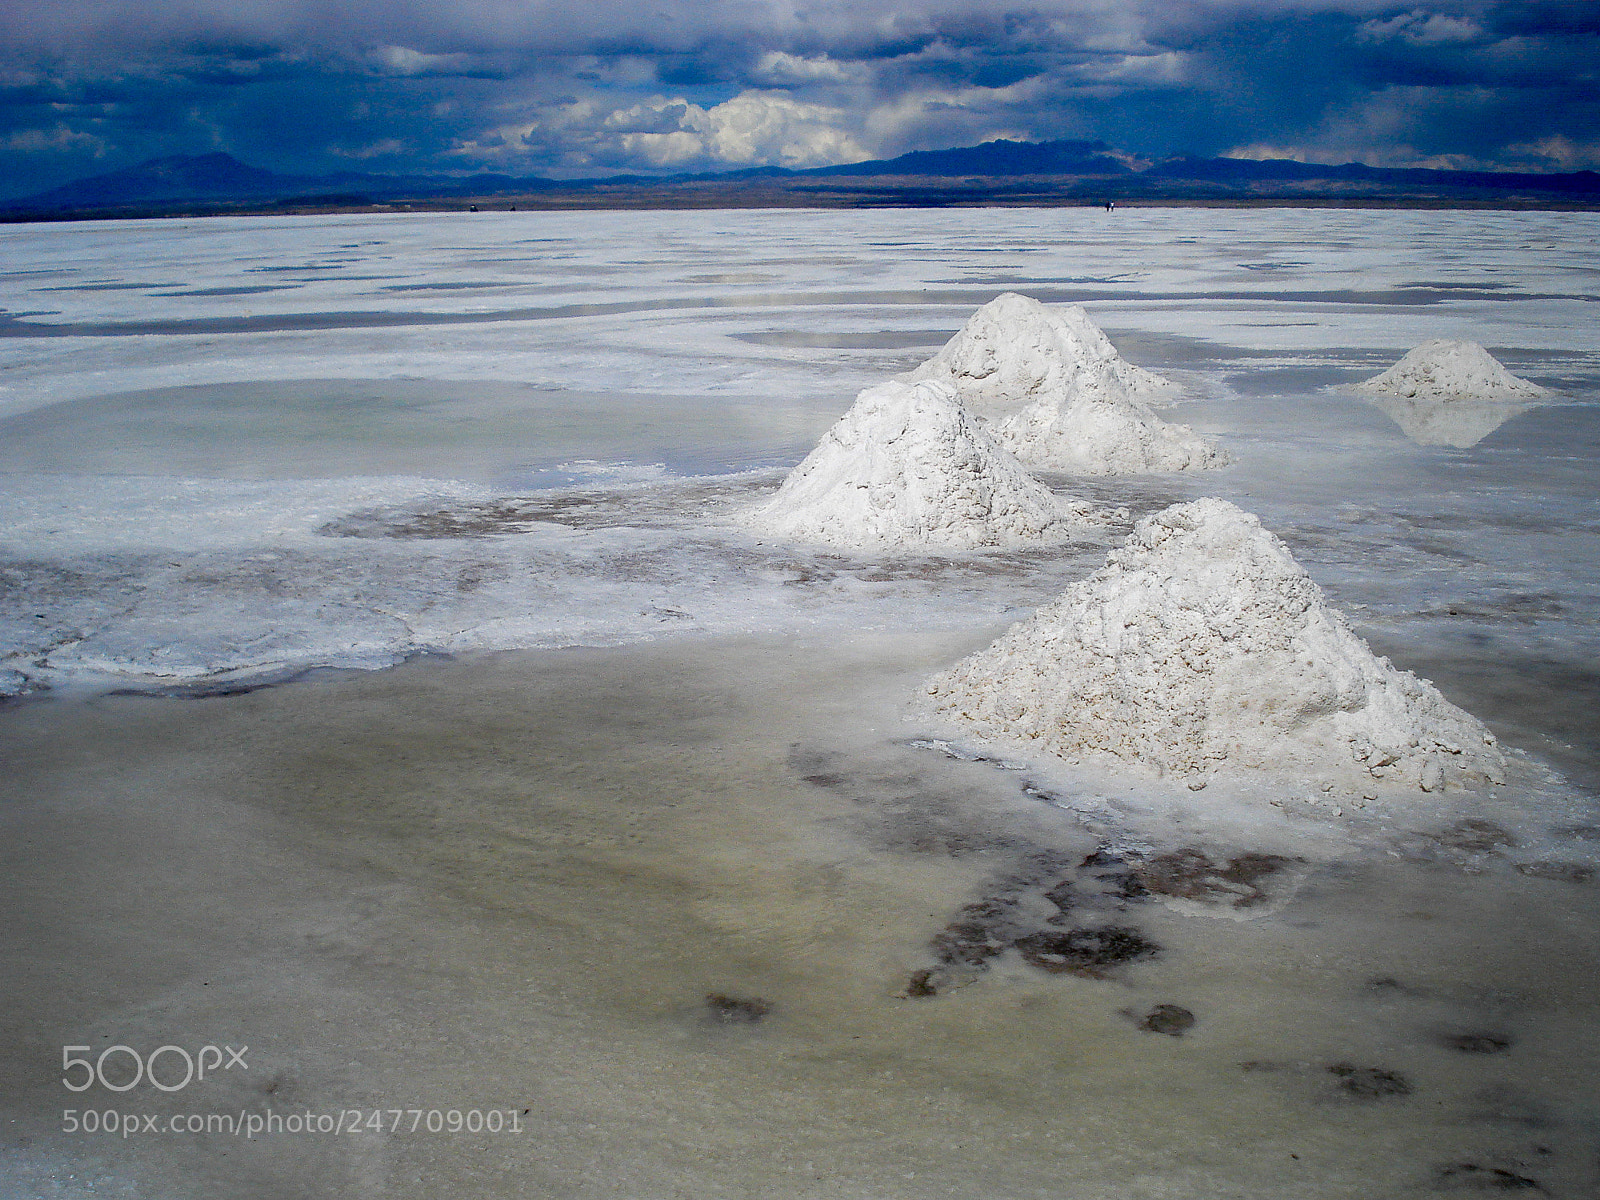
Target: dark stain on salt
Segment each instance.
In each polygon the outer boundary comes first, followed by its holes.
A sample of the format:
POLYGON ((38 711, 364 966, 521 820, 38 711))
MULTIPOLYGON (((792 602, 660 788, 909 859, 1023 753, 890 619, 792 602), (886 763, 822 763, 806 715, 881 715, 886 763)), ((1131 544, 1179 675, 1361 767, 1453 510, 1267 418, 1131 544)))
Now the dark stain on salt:
POLYGON ((1517 871, 1529 877, 1553 881, 1575 883, 1586 883, 1594 877, 1594 868, 1586 864, 1548 861, 1530 863, 1519 863, 1516 867, 1517 871))
POLYGON ((1075 928, 1066 932, 1040 932, 1020 938, 1014 943, 1024 960, 1033 966, 1051 973, 1069 973, 1095 979, 1105 979, 1109 969, 1143 958, 1155 957, 1162 948, 1145 938, 1137 929, 1123 926, 1075 928))
POLYGON ((1103 923, 1146 894, 1126 860, 1103 847, 1085 857, 1039 849, 1023 856, 1010 870, 1001 874, 980 898, 963 906, 949 923, 930 939, 929 947, 936 965, 914 972, 902 993, 906 998, 927 998, 970 981, 989 969, 994 959, 1014 949, 1028 965, 1050 973, 1105 980, 1125 964, 1159 955, 1161 947, 1130 925, 1103 923))
MULTIPOLYGON (((1138 868, 1122 857, 1102 848, 1085 857, 1074 877, 1063 880, 1045 894, 1060 909, 1063 916, 1073 908, 1123 908, 1127 901, 1145 898, 1149 892, 1138 868)), ((1052 918, 1052 923, 1062 923, 1062 917, 1052 918)))
POLYGON ((1430 993, 1425 989, 1405 984, 1391 976, 1384 976, 1370 979, 1366 986, 1369 991, 1381 997, 1400 996, 1415 998, 1427 997, 1430 993))
POLYGON ((1413 1090, 1412 1085, 1402 1076, 1395 1072, 1373 1067, 1359 1067, 1346 1063, 1328 1065, 1327 1071, 1338 1078, 1340 1090, 1362 1101, 1409 1096, 1413 1090))
POLYGON ((1199 850, 1187 848, 1151 858, 1133 867, 1139 883, 1149 892, 1174 898, 1203 902, 1219 903, 1226 902, 1237 908, 1253 907, 1271 898, 1262 884, 1295 860, 1280 855, 1248 853, 1218 863, 1199 850))
POLYGON ((1515 847, 1518 843, 1513 834, 1495 822, 1480 818, 1466 818, 1434 836, 1442 845, 1471 853, 1491 853, 1502 847, 1515 847))
POLYGON ((1010 919, 1015 902, 1004 899, 992 898, 964 906, 955 919, 931 939, 931 947, 940 964, 980 967, 1006 950, 1011 943, 1010 919))
POLYGON ((1513 1040, 1509 1037, 1483 1033, 1455 1033, 1441 1035, 1438 1042, 1445 1047, 1463 1053, 1484 1055, 1504 1052, 1510 1048, 1513 1040))
POLYGON ((1173 1037, 1180 1037, 1195 1025, 1196 1020, 1194 1014, 1187 1008, 1171 1004, 1157 1004, 1135 1022, 1141 1031, 1161 1034, 1173 1037))
POLYGON ((1501 1168, 1483 1166, 1475 1163, 1465 1162, 1441 1167, 1436 1171, 1434 1182, 1437 1191, 1535 1191, 1546 1192, 1545 1188, 1535 1179, 1501 1168))
POLYGON ((1118 919, 1133 905, 1159 896, 1244 909, 1271 900, 1270 881, 1299 859, 1251 852, 1220 859, 1191 847, 1148 857, 1103 846, 1077 860, 1057 852, 1033 851, 996 879, 979 899, 964 906, 928 943, 936 965, 915 971, 902 994, 907 997, 927 998, 968 982, 989 969, 995 959, 1014 949, 1028 966, 1050 973, 1105 980, 1126 965, 1158 956, 1162 948, 1132 925, 1118 919))
POLYGON ((723 993, 711 993, 706 996, 705 1005, 712 1020, 721 1025, 747 1025, 759 1022, 771 1012, 771 1005, 762 999, 731 996, 723 993))

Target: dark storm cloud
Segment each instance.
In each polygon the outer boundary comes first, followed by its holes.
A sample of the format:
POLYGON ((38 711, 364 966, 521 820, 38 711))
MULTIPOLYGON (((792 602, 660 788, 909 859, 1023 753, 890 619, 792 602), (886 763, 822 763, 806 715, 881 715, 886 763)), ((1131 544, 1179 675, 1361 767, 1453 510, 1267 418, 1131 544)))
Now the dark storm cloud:
POLYGON ((10 195, 159 154, 222 150, 278 170, 502 170, 561 173, 846 161, 993 138, 1098 137, 1139 156, 1187 152, 1548 169, 1600 166, 1596 70, 1600 17, 1592 0, 1455 0, 1403 5, 1366 0, 1035 0, 912 0, 902 3, 825 0, 703 0, 698 4, 634 2, 574 5, 543 0, 427 0, 132 3, 127 0, 12 0, 0 15, 0 174, 10 195))

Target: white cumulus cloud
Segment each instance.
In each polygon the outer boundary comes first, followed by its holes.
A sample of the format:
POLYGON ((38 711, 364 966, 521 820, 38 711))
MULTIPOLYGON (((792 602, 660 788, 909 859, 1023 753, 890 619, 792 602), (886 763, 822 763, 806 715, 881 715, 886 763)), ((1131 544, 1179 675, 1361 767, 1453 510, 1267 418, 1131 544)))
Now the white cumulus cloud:
POLYGON ((747 91, 708 110, 692 111, 685 121, 704 137, 710 156, 725 162, 798 167, 860 161, 871 157, 845 127, 846 114, 840 109, 796 101, 785 96, 747 91))
POLYGON ((841 108, 797 101, 782 93, 747 91, 709 108, 680 99, 656 100, 610 113, 601 124, 604 131, 616 130, 619 149, 656 167, 688 166, 698 163, 803 167, 864 160, 870 156, 847 126, 847 115, 841 108))
POLYGON ((9 151, 29 154, 70 152, 87 152, 98 158, 104 156, 108 147, 101 137, 68 128, 65 124, 59 124, 49 129, 28 129, 15 132, 0 142, 0 146, 9 151))
POLYGON ((1600 139, 1582 143, 1563 135, 1551 135, 1534 142, 1511 144, 1504 149, 1507 155, 1526 160, 1527 164, 1538 170, 1555 170, 1565 172, 1600 169, 1600 139))
POLYGON ((463 158, 509 163, 551 138, 583 147, 582 158, 569 157, 570 164, 634 161, 657 169, 772 165, 796 168, 859 161, 872 157, 851 128, 851 114, 839 107, 798 101, 783 92, 746 91, 710 108, 680 98, 657 97, 608 111, 591 99, 545 109, 535 120, 499 126, 457 146, 455 153, 463 158))
POLYGON ((1234 159, 1255 161, 1286 160, 1304 162, 1308 160, 1305 151, 1299 148, 1259 142, 1255 142, 1230 148, 1221 152, 1220 157, 1234 159))
POLYGON ((1359 27, 1360 36, 1367 40, 1376 41, 1397 38, 1416 45, 1427 45, 1456 42, 1471 42, 1483 36, 1483 31, 1472 19, 1418 9, 1383 20, 1368 20, 1359 27))
POLYGON ((752 71, 752 77, 768 87, 784 87, 865 82, 871 71, 864 64, 840 62, 826 55, 808 56, 795 55, 784 51, 768 51, 761 56, 752 71))

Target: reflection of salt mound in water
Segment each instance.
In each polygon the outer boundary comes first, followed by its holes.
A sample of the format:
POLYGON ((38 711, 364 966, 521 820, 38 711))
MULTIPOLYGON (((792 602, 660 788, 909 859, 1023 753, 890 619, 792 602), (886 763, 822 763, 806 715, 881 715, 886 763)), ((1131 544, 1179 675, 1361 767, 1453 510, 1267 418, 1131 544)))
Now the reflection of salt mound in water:
POLYGON ((1230 458, 1210 441, 1185 426, 1165 422, 1119 382, 1114 364, 1101 360, 1084 367, 1066 387, 1040 395, 1020 411, 1004 419, 995 432, 999 440, 1024 463, 1032 467, 1098 475, 1196 470, 1227 465, 1230 458))
POLYGON ((1280 542, 1251 515, 1222 500, 1204 499, 1166 509, 1140 522, 1124 546, 1110 554, 1105 567, 927 686, 939 708, 969 723, 982 734, 1035 746, 1066 758, 1105 756, 1191 777, 1222 767, 1282 768, 1307 772, 1345 787, 1369 786, 1374 778, 1427 790, 1499 776, 1504 761, 1484 726, 1416 677, 1375 656, 1338 615, 1280 542))
POLYGON ((1536 406, 1528 403, 1460 398, 1444 400, 1374 394, 1369 401, 1396 422, 1410 439, 1421 445, 1445 445, 1465 449, 1476 445, 1506 421, 1536 406))
POLYGON ((1005 293, 976 311, 960 332, 933 357, 906 376, 910 381, 939 380, 950 384, 967 407, 985 417, 1012 413, 1037 395, 1059 392, 1087 367, 1098 363, 1128 392, 1141 395, 1161 393, 1171 388, 1169 381, 1124 361, 1110 342, 1081 307, 1052 307, 1014 293, 1005 293))
POLYGON ((1434 338, 1409 351, 1397 364, 1381 374, 1356 385, 1357 390, 1372 394, 1430 400, 1451 400, 1461 398, 1488 400, 1529 400, 1547 395, 1546 389, 1512 375, 1481 346, 1472 342, 1434 338))
POLYGON ((1398 423, 1410 439, 1424 445, 1448 445, 1464 449, 1475 445, 1507 420, 1531 407, 1527 402, 1548 395, 1547 390, 1511 374, 1481 346, 1471 342, 1434 339, 1414 348, 1389 370, 1355 386, 1372 397, 1372 402, 1398 423))
POLYGON ((1113 513, 1096 513, 1086 502, 1060 499, 1037 481, 965 411, 945 384, 891 382, 866 390, 787 479, 773 498, 751 515, 757 525, 779 536, 855 548, 884 547, 964 549, 1066 539, 1077 531, 1110 518, 1113 513))

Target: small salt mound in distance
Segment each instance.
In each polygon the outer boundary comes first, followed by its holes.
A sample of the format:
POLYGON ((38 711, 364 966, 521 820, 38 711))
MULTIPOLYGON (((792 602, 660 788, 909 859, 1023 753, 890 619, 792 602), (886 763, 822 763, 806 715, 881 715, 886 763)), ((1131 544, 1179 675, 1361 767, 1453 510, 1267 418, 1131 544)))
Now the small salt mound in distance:
POLYGON ((969 549, 1066 540, 1083 529, 1127 516, 1123 510, 1096 510, 1086 502, 1060 498, 1036 480, 961 406, 948 386, 932 382, 914 384, 892 381, 863 391, 849 410, 787 478, 773 498, 750 515, 754 525, 780 537, 852 548, 969 549))
POLYGON ((1006 293, 978 309, 950 342, 906 377, 909 381, 938 380, 951 384, 964 404, 984 418, 1010 414, 1040 394, 1059 392, 1087 367, 1100 363, 1126 391, 1140 396, 1168 392, 1173 386, 1161 377, 1126 362, 1081 307, 1053 307, 1014 293, 1006 293))
POLYGON ((1022 410, 1004 419, 996 429, 996 438, 1024 464, 1034 468, 1093 475, 1170 472, 1226 466, 1231 459, 1210 440, 1183 426, 1164 421, 1119 382, 1113 365, 1102 360, 1084 367, 1065 388, 1038 396, 1022 410))
POLYGON ((1409 351, 1397 364, 1381 374, 1356 385, 1357 390, 1380 395, 1432 400, 1466 399, 1525 400, 1548 395, 1546 389, 1511 374, 1481 346, 1469 341, 1432 339, 1409 351))
POLYGON ((1197 780, 1223 768, 1270 768, 1306 773, 1323 783, 1350 789, 1371 787, 1374 780, 1428 790, 1500 777, 1505 763, 1490 734, 1474 717, 1447 702, 1432 685, 1376 656, 1327 603, 1320 589, 1256 517, 1219 499, 1203 499, 1167 509, 1139 522, 1123 547, 1110 554, 1105 567, 927 686, 938 708, 990 737, 1038 748, 1070 760, 1107 758, 1197 780))

